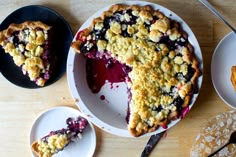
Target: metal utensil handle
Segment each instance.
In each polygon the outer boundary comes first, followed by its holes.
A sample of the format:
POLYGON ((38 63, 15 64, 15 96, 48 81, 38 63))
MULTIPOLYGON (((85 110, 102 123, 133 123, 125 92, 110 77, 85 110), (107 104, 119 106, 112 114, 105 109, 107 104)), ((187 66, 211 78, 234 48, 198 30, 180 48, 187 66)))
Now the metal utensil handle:
POLYGON ((164 134, 166 132, 164 131, 160 133, 158 133, 156 134, 151 136, 148 141, 141 155, 141 157, 147 157, 149 156, 151 152, 160 140, 164 134))
POLYGON ((229 144, 231 143, 229 142, 227 142, 227 143, 217 150, 208 156, 208 157, 212 157, 224 148, 229 144))
POLYGON ((230 25, 220 13, 206 0, 198 0, 203 4, 210 10, 218 17, 227 25, 236 33, 236 29, 230 25))

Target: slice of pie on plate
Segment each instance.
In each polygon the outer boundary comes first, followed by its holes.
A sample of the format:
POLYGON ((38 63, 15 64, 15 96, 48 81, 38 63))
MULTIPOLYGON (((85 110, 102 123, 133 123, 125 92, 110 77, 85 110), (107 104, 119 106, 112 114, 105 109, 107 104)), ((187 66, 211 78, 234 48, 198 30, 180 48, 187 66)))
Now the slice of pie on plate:
POLYGON ((89 59, 101 59, 114 60, 132 70, 123 72, 128 73, 127 83, 130 93, 130 97, 127 117, 128 121, 128 129, 133 136, 139 136, 146 133, 155 131, 160 126, 166 128, 171 121, 181 117, 183 113, 187 111, 193 95, 198 90, 197 81, 201 73, 198 66, 199 62, 195 56, 193 47, 188 40, 188 34, 184 31, 179 22, 168 17, 158 10, 155 10, 150 6, 125 5, 119 4, 112 6, 109 10, 104 12, 100 17, 94 19, 90 26, 80 31, 71 46, 77 52, 82 54, 89 59))
POLYGON ((18 67, 22 68, 23 74, 28 76, 30 80, 35 82, 39 86, 44 86, 46 82, 50 77, 52 69, 52 55, 51 48, 52 42, 51 44, 52 38, 51 40, 52 32, 52 27, 45 24, 40 21, 25 21, 25 22, 18 24, 13 23, 6 29, 0 32, 0 44, 6 53, 12 56, 14 62, 18 67))
POLYGON ((231 69, 231 79, 230 79, 235 91, 236 91, 236 66, 232 66, 231 69))
POLYGON ((50 157, 62 150, 69 144, 76 141, 77 139, 82 138, 82 134, 84 130, 88 124, 88 122, 85 118, 78 116, 80 117, 78 117, 74 119, 73 118, 69 118, 66 120, 67 126, 67 128, 63 128, 59 130, 53 131, 52 131, 47 135, 43 137, 37 141, 33 142, 33 143, 31 146, 32 149, 38 157, 50 157))

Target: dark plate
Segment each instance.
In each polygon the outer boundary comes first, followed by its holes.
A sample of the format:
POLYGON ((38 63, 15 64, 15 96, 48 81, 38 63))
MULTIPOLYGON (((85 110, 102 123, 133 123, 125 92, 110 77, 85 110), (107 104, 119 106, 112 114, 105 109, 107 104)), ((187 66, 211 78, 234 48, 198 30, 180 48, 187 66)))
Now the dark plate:
MULTIPOLYGON (((4 19, 0 26, 0 31, 5 29, 12 23, 21 23, 28 20, 33 21, 40 21, 48 25, 52 26, 54 30, 53 43, 55 43, 56 53, 56 65, 54 70, 50 78, 46 83, 44 87, 49 85, 55 82, 61 78, 66 70, 66 63, 69 49, 73 38, 73 34, 70 27, 63 17, 54 11, 44 6, 34 5, 29 5, 31 6, 26 6, 18 9, 12 13, 4 19)), ((28 88, 41 88, 38 86, 25 75, 22 72, 21 68, 17 67, 14 63, 13 59, 8 53, 7 55, 1 47, 0 50, 0 70, 2 74, 7 80, 16 85, 21 87, 28 88)))

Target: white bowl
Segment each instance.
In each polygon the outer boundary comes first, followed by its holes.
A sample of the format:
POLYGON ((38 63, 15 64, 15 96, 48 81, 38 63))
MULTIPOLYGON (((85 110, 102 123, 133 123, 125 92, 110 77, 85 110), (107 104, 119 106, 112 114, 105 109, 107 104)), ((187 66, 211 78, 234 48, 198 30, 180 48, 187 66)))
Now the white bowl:
MULTIPOLYGON (((113 87, 119 87, 110 89, 110 83, 106 83, 102 88, 98 94, 93 94, 90 90, 87 84, 86 77, 85 65, 86 61, 83 55, 75 53, 72 47, 69 52, 67 63, 67 72, 68 82, 71 93, 74 98, 78 100, 77 104, 81 111, 87 115, 89 120, 97 126, 102 129, 112 134, 125 137, 133 137, 127 129, 127 124, 125 118, 126 118, 128 103, 127 87, 125 83, 113 84, 113 87), (101 100, 101 95, 105 95, 106 100, 101 100)), ((141 6, 146 5, 151 5, 155 9, 157 9, 164 13, 167 16, 181 23, 184 30, 188 33, 189 37, 189 42, 194 46, 196 56, 200 62, 200 68, 203 69, 202 56, 200 48, 197 40, 193 33, 187 24, 177 15, 171 11, 159 5, 153 3, 138 1, 129 1, 122 4, 130 4, 128 5, 136 4, 141 6)), ((81 27, 78 32, 83 29, 89 26, 92 20, 97 17, 101 15, 101 13, 109 9, 111 5, 100 10, 90 17, 81 27)), ((149 136, 163 131, 164 129, 161 127, 154 132, 146 134, 142 136, 149 136)), ((189 108, 191 108, 196 99, 199 94, 194 94, 193 98, 189 108)), ((169 128, 175 125, 175 124, 181 120, 179 119, 170 123, 167 128, 169 128)), ((202 75, 198 81, 199 91, 202 83, 202 75)))

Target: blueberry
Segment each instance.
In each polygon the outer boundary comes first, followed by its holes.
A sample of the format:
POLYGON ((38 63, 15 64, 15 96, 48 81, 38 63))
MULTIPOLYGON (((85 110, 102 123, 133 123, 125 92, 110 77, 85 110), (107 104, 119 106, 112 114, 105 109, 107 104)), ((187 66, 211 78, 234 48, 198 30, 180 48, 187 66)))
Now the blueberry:
POLYGON ((177 38, 177 44, 181 46, 185 46, 188 42, 187 41, 189 40, 185 39, 182 35, 178 40, 177 38))
POLYGON ((107 59, 105 64, 106 68, 112 68, 113 64, 113 63, 112 59, 108 59, 108 61, 107 59))
POLYGON ((70 118, 67 118, 66 122, 68 125, 72 125, 73 123, 73 119, 69 117, 70 118))
POLYGON ((85 54, 89 52, 88 51, 87 49, 88 49, 86 45, 85 47, 84 43, 80 48, 80 51, 85 54))
POLYGON ((153 107, 152 110, 155 111, 159 112, 162 111, 163 107, 160 105, 157 107, 153 107))
POLYGON ((153 20, 151 22, 152 24, 156 22, 159 18, 160 17, 154 16, 153 15, 153 20))
POLYGON ((129 9, 125 11, 127 12, 126 13, 130 15, 131 16, 132 15, 133 17, 132 12, 134 10, 129 9))
POLYGON ((92 34, 96 35, 95 36, 96 41, 97 40, 101 39, 102 40, 107 40, 105 38, 105 34, 108 28, 106 27, 104 27, 100 30, 95 30, 95 28, 92 32, 92 34))
POLYGON ((13 34, 13 42, 16 46, 17 45, 19 44, 19 40, 18 36, 19 32, 17 32, 13 34))
POLYGON ((125 72, 123 73, 129 74, 127 73, 131 72, 132 68, 125 65, 122 67, 122 70, 125 72))
POLYGON ((193 76, 195 72, 195 69, 193 69, 191 64, 189 65, 188 66, 188 71, 186 75, 184 77, 188 83, 189 80, 190 81, 193 76))
POLYGON ((174 99, 173 104, 179 109, 181 109, 182 105, 183 105, 184 101, 181 97, 176 97, 178 98, 174 99))
POLYGON ((147 30, 150 31, 150 28, 151 24, 150 23, 146 23, 145 21, 144 25, 147 30))
POLYGON ((104 20, 103 24, 105 29, 109 29, 110 28, 110 24, 113 20, 114 22, 114 17, 110 16, 112 17, 106 17, 104 20))
POLYGON ((120 20, 121 14, 119 13, 115 13, 113 17, 114 17, 114 20, 120 23, 121 21, 120 20))
POLYGON ((175 74, 176 75, 174 76, 180 80, 185 80, 185 78, 182 72, 179 72, 175 74))
POLYGON ((127 29, 122 31, 122 36, 127 37, 131 37, 131 36, 127 31, 127 29))
POLYGON ((159 43, 162 43, 166 44, 170 51, 171 50, 175 50, 176 49, 175 42, 169 39, 169 36, 164 36, 160 39, 159 43))

